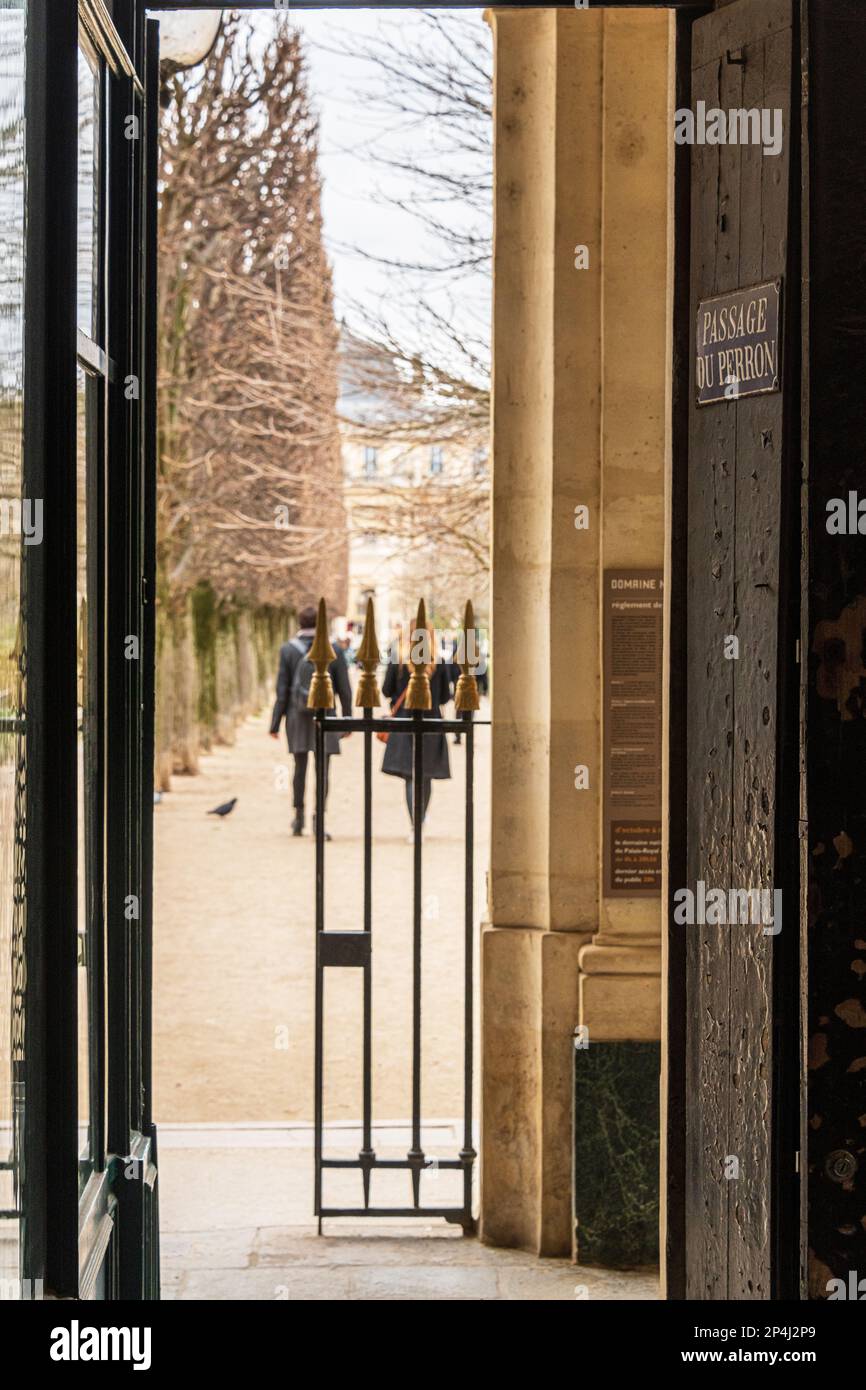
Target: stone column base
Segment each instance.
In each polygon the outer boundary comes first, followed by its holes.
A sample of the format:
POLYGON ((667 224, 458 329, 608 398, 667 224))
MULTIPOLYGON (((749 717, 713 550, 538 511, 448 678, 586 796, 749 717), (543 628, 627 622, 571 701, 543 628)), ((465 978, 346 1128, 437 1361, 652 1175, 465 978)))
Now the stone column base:
POLYGON ((587 940, 586 934, 515 927, 487 927, 482 932, 482 1000, 481 1239, 490 1244, 524 1249, 540 1255, 569 1256, 573 1253, 572 1191, 573 1030, 578 1020, 578 952, 587 940))
POLYGON ((615 1265, 652 1263, 657 1257, 659 1118, 659 985, 657 949, 595 947, 585 933, 488 926, 482 931, 481 1106, 481 1239, 490 1244, 524 1249, 540 1255, 571 1256, 575 1251, 575 1202, 580 1262, 615 1265), (588 1025, 589 1047, 575 1047, 574 1030, 579 1021, 588 1025))

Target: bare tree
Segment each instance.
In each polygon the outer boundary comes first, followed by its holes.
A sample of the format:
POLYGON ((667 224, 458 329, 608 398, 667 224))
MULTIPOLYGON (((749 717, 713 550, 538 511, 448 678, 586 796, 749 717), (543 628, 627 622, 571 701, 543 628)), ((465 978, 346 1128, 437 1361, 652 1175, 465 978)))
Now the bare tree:
POLYGON ((389 177, 389 191, 379 193, 385 202, 413 216, 427 235, 429 255, 378 259, 396 269, 420 272, 453 281, 462 280, 468 273, 489 270, 492 248, 493 138, 492 117, 492 48, 489 30, 479 13, 466 15, 456 11, 420 11, 410 26, 384 16, 376 33, 360 41, 356 34, 336 36, 330 50, 366 63, 366 78, 353 103, 374 127, 373 139, 363 139, 364 159, 403 184, 405 192, 395 191, 395 179, 389 177))
POLYGON ((283 19, 266 45, 250 24, 233 15, 203 67, 165 81, 161 181, 160 558, 163 583, 175 594, 205 579, 220 596, 291 607, 311 591, 322 591, 339 608, 345 579, 345 527, 337 418, 337 330, 333 313, 331 275, 323 245, 316 123, 309 106, 304 62, 298 36, 283 19))
POLYGON ((236 720, 257 706, 272 674, 290 611, 322 593, 336 612, 344 607, 348 547, 338 420, 338 332, 333 310, 331 273, 323 247, 317 125, 309 105, 304 61, 298 37, 283 17, 268 43, 248 20, 228 16, 212 53, 198 69, 164 76, 160 192, 160 296, 159 401, 157 786, 167 788, 173 771, 197 771, 199 751, 217 739, 231 741, 236 720))
POLYGON ((368 436, 405 450, 442 445, 464 462, 456 477, 424 480, 407 489, 400 478, 371 485, 353 508, 353 522, 366 531, 388 538, 394 554, 412 548, 417 558, 432 533, 436 560, 462 581, 477 584, 489 568, 489 474, 487 456, 490 422, 490 355, 488 302, 474 319, 467 309, 466 294, 489 281, 492 250, 492 58, 489 30, 478 14, 424 11, 407 27, 385 16, 369 39, 337 37, 330 47, 365 63, 365 82, 354 97, 375 134, 361 134, 363 157, 386 178, 374 196, 416 219, 420 234, 415 252, 373 257, 398 278, 415 310, 413 329, 385 303, 378 311, 357 303, 351 309, 356 331, 343 363, 342 425, 349 437, 368 436), (352 408, 354 397, 365 403, 361 413, 352 408))

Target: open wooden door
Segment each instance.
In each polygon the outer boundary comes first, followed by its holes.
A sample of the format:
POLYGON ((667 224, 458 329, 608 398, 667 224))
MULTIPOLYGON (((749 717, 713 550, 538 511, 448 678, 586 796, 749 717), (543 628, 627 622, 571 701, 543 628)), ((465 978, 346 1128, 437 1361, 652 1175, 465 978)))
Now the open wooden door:
POLYGON ((685 1296, 694 1299, 763 1299, 793 1295, 799 1286, 798 1147, 799 1097, 797 734, 796 726, 799 527, 799 101, 793 0, 738 0, 696 21, 692 29, 691 106, 695 121, 691 158, 690 394, 688 451, 687 702, 687 718, 686 859, 693 920, 671 928, 686 934, 685 1201, 685 1296))

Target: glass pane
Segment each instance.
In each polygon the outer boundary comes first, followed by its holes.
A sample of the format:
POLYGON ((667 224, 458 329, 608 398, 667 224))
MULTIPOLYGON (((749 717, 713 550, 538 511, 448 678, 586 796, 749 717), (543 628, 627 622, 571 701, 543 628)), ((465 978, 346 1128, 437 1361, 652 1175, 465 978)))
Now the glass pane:
POLYGON ((78 154, 78 327, 97 343, 100 335, 99 311, 99 155, 100 77, 97 63, 79 48, 78 63, 79 118, 78 154))
POLYGON ((80 1179, 83 1186, 93 1166, 94 1071, 98 1048, 96 983, 101 957, 101 858, 98 854, 99 838, 98 750, 99 726, 95 637, 98 603, 97 556, 94 543, 100 435, 99 424, 101 381, 78 367, 77 500, 78 738, 78 1093, 80 1179))
POLYGON ((41 541, 41 501, 23 498, 22 428, 23 424, 24 137, 25 10, 22 1, 0 0, 0 1298, 29 1296, 20 1282, 20 1234, 23 1193, 24 1066, 25 814, 24 672, 26 668, 26 629, 22 607, 22 562, 25 544, 41 541))

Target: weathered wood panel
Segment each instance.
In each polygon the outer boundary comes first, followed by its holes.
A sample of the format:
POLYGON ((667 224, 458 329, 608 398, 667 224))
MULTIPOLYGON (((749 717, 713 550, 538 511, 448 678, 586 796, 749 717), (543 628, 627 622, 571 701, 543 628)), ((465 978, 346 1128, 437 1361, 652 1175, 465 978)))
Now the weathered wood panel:
MULTIPOLYGON (((786 443, 783 394, 746 399, 738 404, 737 479, 736 605, 741 645, 735 676, 733 885, 773 891, 782 883, 777 868, 775 824, 780 795, 777 755, 780 739, 778 714, 783 450, 786 443)), ((730 1184, 729 1295, 737 1298, 770 1297, 770 1177, 773 1149, 771 1053, 773 956, 777 940, 760 925, 731 928, 732 1028, 731 1152, 741 1156, 741 1181, 730 1184)), ((743 284, 784 279, 788 268, 788 201, 790 166, 792 31, 787 29, 768 35, 744 70, 744 106, 783 110, 785 152, 777 158, 766 158, 757 146, 742 147, 743 185, 739 275, 743 284)), ((787 932, 796 932, 796 906, 791 902, 787 932)))
MULTIPOLYGON (((787 446, 782 392, 691 409, 689 477, 688 756, 689 793, 688 886, 772 890, 778 883, 776 857, 780 560, 783 467, 787 446), (725 638, 739 638, 739 659, 725 658, 725 638)), ((774 941, 759 924, 683 927, 691 934, 687 950, 689 1111, 687 1117, 687 1296, 694 1298, 758 1299, 771 1297, 773 963, 774 941), (739 1177, 726 1177, 726 1167, 737 1161, 739 1177)), ((783 152, 774 158, 755 145, 694 146, 692 168, 692 320, 702 299, 787 274, 788 262, 790 131, 793 47, 791 0, 740 0, 695 24, 692 107, 782 109, 785 135, 783 152)))
MULTIPOLYGON (((732 664, 722 660, 724 635, 733 631, 734 409, 727 403, 699 411, 692 405, 689 476, 688 757, 688 795, 690 819, 687 860, 689 888, 700 882, 728 884, 730 873, 732 664)), ((727 1148, 728 1090, 718 1082, 727 1071, 729 975, 726 929, 698 925, 687 930, 688 1052, 690 1112, 687 1117, 687 1295, 692 1298, 726 1298, 727 1191, 721 1177, 727 1148)), ((708 146, 693 150, 692 335, 699 298, 736 286, 737 269, 725 249, 732 239, 719 233, 720 219, 730 215, 730 197, 739 180, 731 180, 730 154, 723 167, 721 147, 708 146)), ((702 99, 710 106, 719 105, 729 79, 716 61, 693 70, 692 108, 702 99)))

